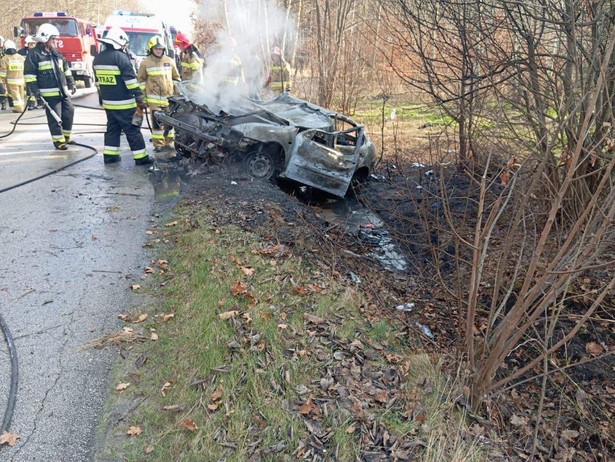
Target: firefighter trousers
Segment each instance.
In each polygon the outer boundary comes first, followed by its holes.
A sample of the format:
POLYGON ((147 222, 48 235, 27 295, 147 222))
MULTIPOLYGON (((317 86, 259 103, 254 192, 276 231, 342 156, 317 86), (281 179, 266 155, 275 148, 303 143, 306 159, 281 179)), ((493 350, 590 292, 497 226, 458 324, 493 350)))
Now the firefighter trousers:
POLYGON ((145 148, 145 142, 143 136, 139 127, 132 125, 132 119, 136 109, 131 107, 131 109, 113 110, 105 109, 107 120, 107 126, 104 138, 104 149, 103 154, 105 159, 109 159, 120 156, 120 143, 121 133, 124 132, 135 161, 149 156, 145 148))
POLYGON ((155 148, 173 147, 174 143, 174 132, 172 127, 163 125, 158 122, 154 116, 154 111, 161 111, 165 109, 164 107, 154 107, 150 106, 149 115, 150 122, 152 130, 152 142, 155 148))
POLYGON ((61 127, 50 112, 48 108, 45 108, 49 130, 54 143, 62 143, 69 142, 71 137, 74 113, 74 108, 71 99, 68 97, 63 97, 49 97, 45 98, 50 108, 60 117, 62 122, 61 127))
POLYGON ((13 105, 15 110, 21 112, 24 110, 25 102, 25 85, 13 84, 7 84, 7 90, 8 96, 12 99, 13 105))

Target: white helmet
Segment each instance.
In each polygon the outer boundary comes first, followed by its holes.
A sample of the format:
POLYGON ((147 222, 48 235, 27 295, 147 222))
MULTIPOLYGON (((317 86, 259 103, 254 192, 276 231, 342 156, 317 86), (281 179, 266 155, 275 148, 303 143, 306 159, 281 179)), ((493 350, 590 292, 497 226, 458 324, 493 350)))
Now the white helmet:
POLYGON ((4 44, 4 47, 7 51, 11 49, 16 50, 16 46, 15 42, 11 40, 7 40, 4 44))
POLYGON ((104 37, 99 40, 102 42, 111 45, 114 49, 119 50, 126 46, 130 40, 127 35, 120 27, 114 26, 109 29, 107 33, 104 37))
POLYGON ((33 37, 34 40, 38 42, 47 43, 51 37, 58 37, 60 34, 56 27, 49 23, 44 23, 39 27, 37 32, 33 37))
POLYGON ((35 43, 35 41, 31 35, 27 35, 25 38, 25 44, 27 45, 31 43, 35 43))

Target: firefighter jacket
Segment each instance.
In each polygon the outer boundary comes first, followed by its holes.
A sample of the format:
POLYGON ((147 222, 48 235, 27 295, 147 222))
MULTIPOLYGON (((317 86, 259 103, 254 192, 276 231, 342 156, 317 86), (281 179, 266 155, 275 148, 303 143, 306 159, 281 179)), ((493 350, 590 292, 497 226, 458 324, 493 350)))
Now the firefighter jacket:
POLYGON ((244 83, 243 65, 240 58, 236 54, 232 54, 232 55, 228 61, 228 71, 223 79, 223 83, 230 86, 237 86, 241 83, 244 83))
POLYGON ((11 55, 5 54, 0 60, 0 80, 5 80, 7 85, 25 85, 24 72, 24 66, 25 58, 21 55, 16 53, 11 55))
POLYGON ((142 92, 137 80, 132 62, 128 54, 120 50, 116 50, 112 47, 106 47, 105 50, 96 56, 93 62, 93 66, 100 97, 104 108, 110 110, 120 110, 136 108, 137 104, 135 98, 141 96, 142 92))
POLYGON ((290 65, 285 61, 280 61, 282 62, 272 64, 270 70, 268 81, 268 85, 271 90, 277 92, 283 92, 290 89, 291 85, 291 80, 290 73, 291 75, 290 65))
POLYGON ((184 50, 181 54, 181 76, 182 80, 191 80, 200 76, 200 72, 204 64, 202 58, 198 54, 193 48, 193 45, 184 50))
POLYGON ((174 60, 165 54, 158 58, 151 53, 141 62, 137 77, 139 84, 144 91, 148 105, 155 107, 163 108, 168 106, 168 97, 174 95, 174 86, 173 81, 179 81, 180 79, 174 60))
POLYGON ((24 71, 26 84, 29 92, 35 95, 40 91, 40 95, 44 97, 66 97, 69 95, 67 87, 74 87, 74 81, 68 63, 61 53, 56 50, 49 52, 45 51, 43 43, 38 43, 34 48, 30 50, 26 59, 24 71))

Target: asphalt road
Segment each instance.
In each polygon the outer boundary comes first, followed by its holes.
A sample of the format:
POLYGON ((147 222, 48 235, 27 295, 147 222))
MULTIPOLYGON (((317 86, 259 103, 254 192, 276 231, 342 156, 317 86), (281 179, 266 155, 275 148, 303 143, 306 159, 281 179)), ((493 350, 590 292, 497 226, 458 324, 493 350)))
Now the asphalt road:
MULTIPOLYGON (((122 142, 122 162, 104 167, 101 153, 52 175, 53 170, 91 155, 92 151, 74 145, 64 152, 54 149, 41 110, 27 112, 22 121, 41 125, 20 125, 12 136, 0 140, 0 190, 48 174, 43 178, 0 193, 0 312, 11 329, 17 346, 20 379, 16 408, 10 431, 21 436, 14 447, 0 446, 0 460, 15 462, 82 462, 92 459, 97 427, 109 388, 110 372, 117 352, 80 348, 86 343, 121 328, 117 315, 139 305, 139 296, 130 292, 130 286, 139 281, 149 260, 143 248, 156 206, 153 183, 147 167, 135 166, 124 138, 122 142)), ((102 150, 103 142, 101 126, 76 124, 74 140, 102 150)), ((8 355, 0 334, 0 421, 4 412, 9 385, 8 355)), ((104 112, 77 107, 75 123, 105 124, 104 112)), ((0 115, 0 134, 7 133, 17 115, 3 111, 0 115)), ((96 103, 96 94, 74 99, 77 104, 96 103)))

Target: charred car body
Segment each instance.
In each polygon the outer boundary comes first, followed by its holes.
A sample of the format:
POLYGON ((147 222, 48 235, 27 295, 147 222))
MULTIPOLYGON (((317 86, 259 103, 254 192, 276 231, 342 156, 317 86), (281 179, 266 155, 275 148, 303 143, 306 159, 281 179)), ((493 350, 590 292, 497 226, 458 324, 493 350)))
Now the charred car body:
POLYGON ((376 162, 375 148, 362 125, 357 124, 348 117, 287 95, 281 95, 269 101, 258 101, 241 97, 237 98, 222 111, 223 105, 211 101, 203 88, 190 83, 179 84, 181 94, 171 97, 168 111, 155 113, 158 121, 175 129, 175 149, 182 156, 211 162, 233 156, 241 156, 250 175, 259 179, 283 178, 307 185, 343 198, 353 180, 365 180, 376 162))

